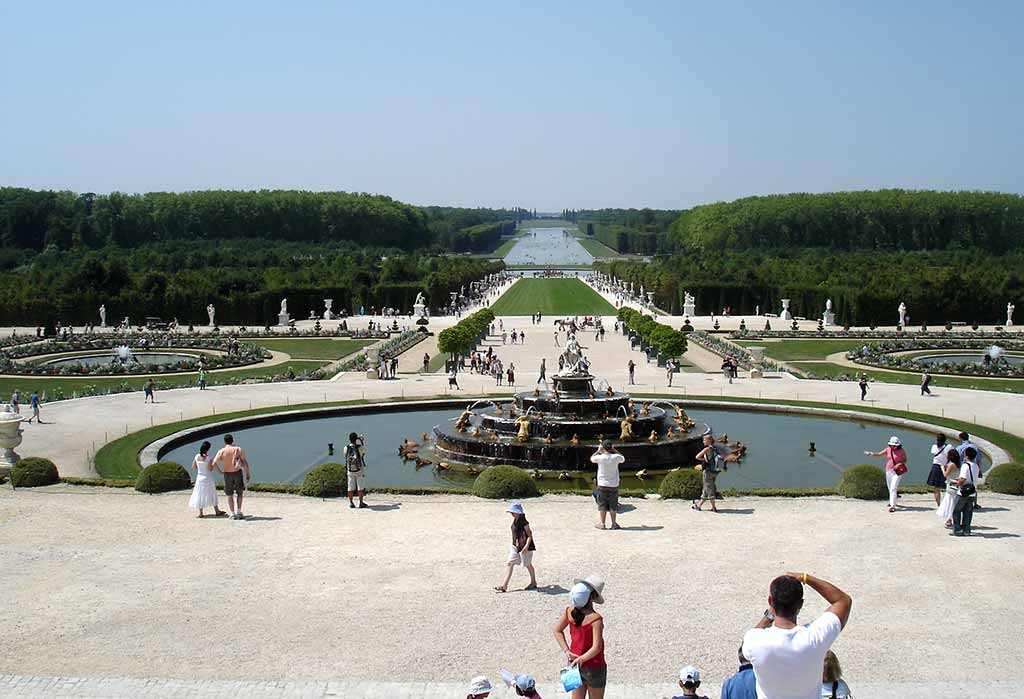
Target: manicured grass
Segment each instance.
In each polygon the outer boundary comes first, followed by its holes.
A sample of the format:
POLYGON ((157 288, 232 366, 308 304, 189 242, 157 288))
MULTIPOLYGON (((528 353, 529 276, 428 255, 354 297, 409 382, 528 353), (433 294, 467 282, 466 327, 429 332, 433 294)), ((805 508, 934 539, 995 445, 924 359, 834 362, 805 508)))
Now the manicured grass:
POLYGON ((259 344, 271 350, 283 352, 289 354, 292 359, 306 359, 334 361, 350 354, 376 341, 373 340, 335 339, 325 338, 289 338, 279 339, 259 340, 259 344))
POLYGON ((495 315, 515 315, 524 316, 539 312, 548 315, 562 316, 569 315, 615 315, 616 309, 582 281, 577 279, 531 279, 519 279, 491 308, 495 315))
MULTIPOLYGON (((869 368, 848 367, 825 362, 795 362, 788 365, 811 376, 829 377, 858 375, 865 372, 871 380, 880 382, 916 385, 920 383, 920 374, 912 372, 887 371, 875 371, 869 368)), ((991 379, 968 377, 952 377, 933 374, 932 388, 946 387, 1017 393, 1024 393, 1024 379, 991 379)), ((851 384, 853 390, 857 387, 851 384)))
MULTIPOLYGON (((135 390, 141 390, 149 376, 72 378, 60 377, 0 377, 0 396, 8 396, 16 389, 20 390, 24 404, 32 390, 39 390, 45 402, 58 393, 70 398, 76 393, 91 393, 92 389, 113 390, 125 384, 135 390)), ((235 380, 287 374, 290 368, 296 375, 314 370, 323 365, 322 361, 294 360, 268 367, 257 367, 221 372, 207 372, 208 385, 224 384, 235 380)), ((167 375, 151 375, 158 389, 195 385, 198 379, 198 373, 190 373, 167 375)))
POLYGON ((763 346, 767 357, 779 361, 824 360, 828 355, 838 352, 844 352, 863 346, 865 340, 849 339, 809 339, 807 340, 784 340, 776 342, 757 340, 733 340, 737 344, 743 346, 763 346))
POLYGON ((599 258, 606 257, 619 257, 620 253, 612 249, 594 238, 585 236, 577 236, 576 239, 585 250, 592 255, 599 258))

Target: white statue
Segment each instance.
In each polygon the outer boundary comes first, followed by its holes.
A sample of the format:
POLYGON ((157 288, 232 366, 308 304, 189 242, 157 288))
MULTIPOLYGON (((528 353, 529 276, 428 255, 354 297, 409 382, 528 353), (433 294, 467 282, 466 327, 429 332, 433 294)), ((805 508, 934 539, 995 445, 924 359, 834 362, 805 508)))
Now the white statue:
POLYGON ((333 303, 333 299, 324 299, 325 309, 323 316, 323 320, 330 320, 333 318, 332 307, 333 303))
POLYGON ((831 312, 832 310, 832 302, 830 298, 826 300, 826 311, 831 312))
POLYGON ((790 312, 789 305, 790 307, 790 299, 785 299, 781 299, 782 308, 779 315, 780 319, 785 320, 792 320, 793 318, 790 312))
POLYGON ((215 327, 215 308, 213 304, 209 304, 206 308, 207 313, 210 327, 215 327))
POLYGON ((1014 304, 1011 302, 1007 302, 1006 313, 1007 313, 1005 326, 1009 327, 1013 326, 1013 315, 1015 308, 1014 304))
POLYGON ((642 301, 645 296, 644 286, 641 283, 639 291, 639 297, 642 301))
POLYGON ((99 307, 99 314, 101 322, 100 327, 106 327, 106 312, 105 303, 99 307))
POLYGON ((287 298, 283 298, 281 302, 280 309, 280 315, 285 315, 288 313, 287 306, 287 298))
POLYGON ((905 303, 901 302, 898 308, 899 318, 899 326, 905 328, 906 326, 906 322, 907 308, 905 303))
POLYGON ((695 304, 695 297, 687 291, 684 294, 684 305, 690 306, 695 304))
POLYGON ((414 306, 425 306, 425 297, 422 292, 418 292, 414 302, 414 306))

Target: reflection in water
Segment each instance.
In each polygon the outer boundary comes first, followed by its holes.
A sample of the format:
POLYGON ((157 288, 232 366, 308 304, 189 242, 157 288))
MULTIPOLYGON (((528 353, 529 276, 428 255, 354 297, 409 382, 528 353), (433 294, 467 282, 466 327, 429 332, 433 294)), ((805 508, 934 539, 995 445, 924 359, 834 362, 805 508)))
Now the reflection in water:
POLYGON ((541 265, 546 266, 591 264, 594 259, 565 228, 527 228, 526 233, 516 244, 504 258, 505 263, 511 265, 541 265))

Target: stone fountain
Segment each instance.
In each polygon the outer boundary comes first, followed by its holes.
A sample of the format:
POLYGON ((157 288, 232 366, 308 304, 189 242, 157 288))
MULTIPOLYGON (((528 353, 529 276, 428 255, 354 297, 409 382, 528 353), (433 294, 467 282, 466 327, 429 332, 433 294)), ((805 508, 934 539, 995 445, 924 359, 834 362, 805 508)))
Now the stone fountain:
POLYGON ((598 386, 574 338, 570 338, 564 353, 565 369, 552 377, 552 386, 515 394, 510 401, 479 400, 469 405, 460 416, 434 428, 434 450, 442 459, 465 464, 492 465, 507 464, 537 470, 580 471, 594 470, 590 459, 600 438, 611 439, 625 459, 622 470, 661 469, 692 465, 701 447, 702 436, 711 430, 706 424, 696 424, 682 409, 667 401, 635 402, 629 394, 614 390, 603 381, 598 386))

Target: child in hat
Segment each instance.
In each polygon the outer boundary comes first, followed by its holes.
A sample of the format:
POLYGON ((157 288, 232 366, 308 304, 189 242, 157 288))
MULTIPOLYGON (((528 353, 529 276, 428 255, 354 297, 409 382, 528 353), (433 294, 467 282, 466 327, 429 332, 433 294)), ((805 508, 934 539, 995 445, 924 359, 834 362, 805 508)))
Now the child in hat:
POLYGON ((507 573, 502 584, 494 588, 497 593, 506 593, 515 565, 525 566, 530 575, 530 583, 523 589, 528 590, 535 590, 537 587, 535 570, 532 561, 533 555, 536 548, 532 532, 521 503, 517 502, 511 502, 506 511, 512 515, 512 540, 507 561, 507 573))
POLYGON ((700 673, 696 666, 688 665, 681 669, 679 675, 679 686, 683 691, 682 695, 673 697, 672 699, 694 698, 703 699, 708 699, 707 695, 698 695, 697 690, 701 684, 700 673))
POLYGON ((486 676, 477 676, 472 679, 470 685, 467 699, 485 699, 489 696, 492 689, 490 682, 486 676))

